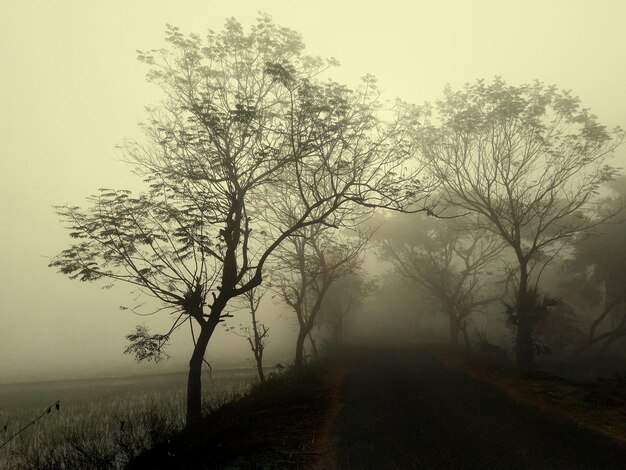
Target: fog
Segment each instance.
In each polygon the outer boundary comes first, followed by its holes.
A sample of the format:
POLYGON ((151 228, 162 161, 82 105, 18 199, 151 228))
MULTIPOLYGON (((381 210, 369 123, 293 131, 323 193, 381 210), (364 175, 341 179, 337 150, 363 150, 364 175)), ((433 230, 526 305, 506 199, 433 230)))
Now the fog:
MULTIPOLYGON (((439 100, 446 83, 456 88, 478 79, 500 76, 513 86, 538 80, 573 92, 606 126, 626 125, 626 64, 624 59, 626 3, 616 0, 591 3, 584 1, 472 1, 411 2, 305 1, 218 1, 51 2, 3 2, 0 6, 0 108, 0 221, 0 383, 185 370, 192 349, 188 330, 177 330, 168 349, 169 361, 140 364, 122 353, 127 344, 124 338, 136 325, 145 323, 154 331, 168 329, 168 316, 139 317, 118 307, 137 303, 136 294, 122 284, 103 290, 104 282, 75 282, 47 267, 51 258, 72 242, 54 210, 53 205, 83 205, 86 197, 101 188, 139 189, 143 183, 120 158, 117 144, 140 137, 138 122, 146 119, 145 107, 161 98, 157 88, 145 82, 146 67, 137 61, 136 50, 164 48, 164 30, 167 23, 201 35, 208 29, 220 31, 227 17, 235 17, 246 27, 253 23, 260 9, 277 22, 302 34, 309 54, 338 58, 342 65, 331 73, 333 78, 351 86, 366 74, 374 74, 387 99, 401 98, 414 103, 439 100)), ((434 333, 425 336, 446 341, 446 320, 434 314, 418 321, 409 287, 387 298, 372 296, 346 326, 346 334, 359 343, 410 340, 418 322, 434 333)), ((267 297, 258 315, 271 328, 265 363, 292 362, 297 322, 280 299, 267 297)), ((207 360, 216 368, 251 366, 251 354, 246 341, 219 326, 207 349, 207 360)), ((391 267, 370 250, 363 268, 381 284, 392 281, 387 272, 391 267)), ((622 167, 626 161, 625 149, 619 148, 613 164, 622 167)), ((248 315, 241 311, 227 325, 248 322, 248 315)), ((423 295, 418 301, 431 309, 423 295)), ((501 328, 496 339, 507 333, 501 328)))

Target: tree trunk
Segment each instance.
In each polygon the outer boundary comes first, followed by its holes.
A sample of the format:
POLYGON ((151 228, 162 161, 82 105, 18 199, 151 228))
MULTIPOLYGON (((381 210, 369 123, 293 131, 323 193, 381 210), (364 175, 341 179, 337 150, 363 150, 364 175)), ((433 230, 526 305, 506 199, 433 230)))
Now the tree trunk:
MULTIPOLYGON (((261 383, 265 383, 265 378, 264 374, 262 361, 264 348, 263 339, 259 331, 259 326, 256 319, 256 309, 252 304, 251 312, 252 318, 253 334, 253 338, 249 339, 256 363, 259 377, 261 383)), ((267 334, 267 329, 265 329, 264 335, 267 334)))
POLYGON ((304 345, 306 337, 308 333, 305 329, 301 329, 299 332, 296 345, 296 350, 294 366, 295 366, 296 370, 300 370, 304 364, 304 345))
POLYGON ((463 335, 465 350, 468 355, 470 352, 470 343, 467 331, 467 323, 464 323, 463 327, 461 329, 463 335))
POLYGON ((522 315, 520 311, 518 318, 516 341, 516 357, 518 369, 524 376, 532 373, 534 369, 534 354, 532 328, 532 324, 528 315, 522 315))
POLYGON ((202 416, 201 410, 202 396, 202 383, 201 381, 202 367, 207 346, 215 328, 215 324, 206 322, 202 327, 192 354, 189 364, 189 369, 187 387, 186 424, 187 428, 199 422, 202 416))
POLYGON ((259 378, 261 383, 265 383, 266 379, 265 378, 262 361, 262 350, 261 352, 255 353, 255 357, 259 378))
POLYGON ((517 307, 516 360, 519 371, 524 375, 529 375, 534 371, 535 359, 533 340, 533 334, 532 307, 528 289, 528 276, 527 262, 520 258, 520 283, 518 292, 517 307))
POLYGON ((316 360, 319 358, 319 354, 317 348, 316 343, 310 331, 308 334, 309 339, 311 344, 312 351, 312 355, 315 360, 316 360))
POLYGON ((535 365, 535 357, 532 336, 532 328, 528 318, 520 318, 516 339, 516 360, 518 369, 522 375, 530 375, 534 371, 535 365))

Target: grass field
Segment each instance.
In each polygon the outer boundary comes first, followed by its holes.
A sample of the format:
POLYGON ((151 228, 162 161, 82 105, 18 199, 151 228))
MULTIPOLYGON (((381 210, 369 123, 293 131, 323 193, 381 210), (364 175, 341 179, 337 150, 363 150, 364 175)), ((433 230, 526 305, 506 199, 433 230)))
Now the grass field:
MULTIPOLYGON (((68 435, 86 442, 96 442, 104 448, 112 446, 111 441, 120 437, 120 431, 132 433, 138 436, 153 432, 158 428, 177 429, 183 425, 184 415, 186 373, 173 373, 169 374, 118 378, 31 383, 0 385, 0 431, 7 424, 7 429, 0 433, 0 444, 59 400, 60 406, 58 411, 53 407, 51 411, 0 450, 0 470, 12 468, 26 455, 66 445, 68 435)), ((228 400, 232 397, 245 392, 256 379, 255 371, 250 369, 216 371, 204 376, 203 391, 205 404, 210 407, 228 400)))

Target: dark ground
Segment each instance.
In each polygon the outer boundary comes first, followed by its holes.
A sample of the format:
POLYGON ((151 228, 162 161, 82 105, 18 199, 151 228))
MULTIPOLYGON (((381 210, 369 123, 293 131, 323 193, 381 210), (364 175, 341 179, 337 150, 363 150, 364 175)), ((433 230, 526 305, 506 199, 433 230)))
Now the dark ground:
POLYGON ((320 437, 333 413, 331 409, 334 386, 330 381, 332 375, 325 364, 307 370, 300 374, 290 371, 267 383, 254 388, 249 395, 222 406, 206 416, 200 424, 191 429, 187 429, 163 443, 145 452, 130 463, 125 470, 149 469, 154 470, 249 469, 298 469, 321 468, 319 463, 328 452, 320 437))
POLYGON ((427 351, 366 351, 358 354, 353 368, 346 378, 340 393, 341 411, 336 423, 336 457, 338 469, 400 469, 404 470, 415 469, 568 469, 626 469, 626 448, 568 421, 546 415, 517 403, 493 386, 475 380, 464 374, 443 368, 427 351))
POLYGON ((399 350, 362 350, 354 353, 351 360, 346 359, 308 370, 304 375, 285 374, 240 400, 230 403, 210 414, 198 428, 187 430, 142 455, 129 465, 127 469, 255 469, 424 470, 437 469, 526 470, 626 469, 626 447, 564 419, 542 413, 536 409, 516 402, 500 389, 475 379, 464 373, 445 368, 429 350, 403 349, 399 350))

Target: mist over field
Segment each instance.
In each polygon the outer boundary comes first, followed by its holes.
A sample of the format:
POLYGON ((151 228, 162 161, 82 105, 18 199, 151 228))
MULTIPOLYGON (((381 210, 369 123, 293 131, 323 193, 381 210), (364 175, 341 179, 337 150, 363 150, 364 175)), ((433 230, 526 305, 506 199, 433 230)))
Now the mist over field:
POLYGON ((211 455, 213 468, 259 462, 293 468, 500 468, 517 446, 525 450, 512 468, 613 468, 626 442, 626 308, 625 167, 626 83, 624 1, 444 1, 439 2, 379 1, 148 1, 95 3, 68 1, 4 2, 0 7, 0 303, 0 468, 88 468, 96 457, 108 468, 203 468, 197 455, 211 455), (487 442, 468 445, 472 425, 494 437, 498 451, 489 457, 487 442), (396 430, 385 438, 368 433, 365 424, 375 421, 396 430), (576 443, 544 447, 547 429, 576 443), (567 425, 524 411, 526 405, 566 418, 567 425), (280 445, 270 437, 297 429, 280 445), (263 413, 279 416, 270 430, 263 413), (423 419, 428 436, 416 430, 416 419, 423 419), (593 446, 604 449, 594 461, 593 446))

